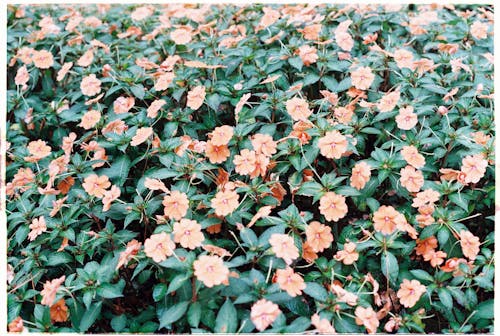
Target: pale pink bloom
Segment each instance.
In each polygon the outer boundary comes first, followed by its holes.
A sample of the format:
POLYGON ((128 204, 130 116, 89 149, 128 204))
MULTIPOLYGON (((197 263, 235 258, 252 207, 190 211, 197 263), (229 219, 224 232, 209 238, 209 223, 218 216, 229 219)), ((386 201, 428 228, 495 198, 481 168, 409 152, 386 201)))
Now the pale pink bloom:
POLYGON ((355 188, 359 190, 363 189, 368 181, 370 180, 371 174, 371 167, 365 162, 360 162, 356 164, 355 164, 352 170, 351 176, 350 179, 350 185, 355 188))
POLYGON ((258 134, 253 135, 252 138, 251 142, 253 147, 256 152, 256 153, 265 155, 266 157, 270 157, 277 152, 276 148, 277 144, 270 135, 257 133, 258 134))
POLYGON ((355 294, 347 291, 341 287, 335 284, 331 284, 331 290, 337 297, 336 301, 341 302, 343 302, 351 306, 355 306, 356 305, 358 300, 358 296, 355 294))
POLYGON ((277 305, 265 299, 261 299, 253 304, 251 308, 251 313, 250 315, 252 323, 256 326, 257 330, 261 331, 265 330, 268 326, 272 324, 281 313, 281 311, 277 305))
POLYGON ((135 21, 141 21, 151 16, 154 12, 154 8, 151 6, 139 6, 141 7, 137 7, 131 14, 130 17, 135 21))
POLYGON ((470 231, 467 231, 463 230, 459 232, 460 244, 462 249, 463 255, 471 260, 475 260, 479 252, 480 241, 478 237, 474 236, 470 231))
POLYGON ((118 263, 115 269, 117 270, 128 263, 133 257, 135 255, 139 252, 140 249, 142 244, 138 241, 135 239, 131 240, 127 244, 125 251, 121 252, 120 254, 118 263))
POLYGON ((95 95, 101 92, 101 80, 97 79, 95 74, 90 74, 82 79, 80 86, 80 88, 83 94, 90 97, 95 95))
POLYGON ((378 108, 380 112, 389 112, 393 110, 396 106, 400 98, 400 93, 399 89, 394 91, 393 92, 384 94, 377 104, 377 108, 378 108))
POLYGON ((236 191, 232 190, 225 190, 223 191, 219 191, 211 201, 211 207, 214 209, 217 216, 226 216, 230 214, 239 207, 239 196, 236 191))
POLYGON ((371 68, 367 67, 360 67, 354 71, 351 72, 351 81, 353 86, 357 89, 362 90, 366 90, 370 87, 374 80, 375 76, 372 72, 371 68))
POLYGON ((87 130, 92 128, 97 125, 101 118, 101 114, 99 111, 95 110, 91 110, 83 114, 81 122, 77 125, 87 130))
POLYGON ((188 92, 187 101, 187 107, 192 108, 190 109, 196 110, 200 108, 203 104, 206 95, 205 86, 197 86, 188 92))
POLYGON ((272 248, 273 253, 279 258, 283 258, 287 265, 291 264, 293 260, 297 259, 299 256, 299 249, 295 246, 293 238, 285 234, 275 234, 277 233, 271 235, 269 242, 272 248))
POLYGON ((174 239, 175 242, 180 244, 183 248, 194 249, 197 247, 201 246, 204 239, 204 235, 201 231, 202 228, 200 224, 194 220, 185 219, 183 218, 178 222, 174 223, 173 229, 174 239))
POLYGON ((174 190, 168 195, 164 196, 162 203, 164 207, 164 213, 167 217, 172 219, 179 220, 186 215, 189 208, 189 200, 186 194, 176 190, 174 190))
POLYGON ((238 123, 239 118, 239 114, 241 111, 244 105, 247 103, 251 96, 251 93, 246 93, 248 94, 244 94, 240 99, 237 104, 236 103, 234 114, 235 112, 235 118, 238 123))
POLYGON ((413 307, 419 300, 422 295, 426 292, 426 287, 417 280, 411 280, 403 279, 400 288, 397 293, 397 296, 400 300, 400 302, 404 307, 409 308, 413 307))
POLYGON ((175 243, 171 240, 170 235, 165 232, 160 232, 162 233, 152 235, 145 241, 144 246, 145 255, 151 258, 158 263, 166 260, 167 256, 171 256, 175 248, 175 243))
POLYGON ((418 120, 417 115, 412 111, 414 111, 412 106, 406 106, 408 107, 400 108, 399 113, 396 117, 396 122, 399 129, 405 130, 409 130, 416 126, 418 122, 418 120))
POLYGON ((240 153, 240 155, 235 155, 233 161, 234 166, 235 164, 235 170, 238 174, 243 175, 248 175, 255 170, 256 162, 256 155, 255 151, 251 151, 247 149, 243 149, 240 153))
POLYGON ((201 255, 198 259, 194 261, 193 265, 194 269, 194 274, 199 281, 203 282, 204 285, 210 288, 228 281, 229 273, 229 269, 225 266, 221 257, 217 256, 213 256, 201 255))
POLYGON ((320 334, 335 334, 336 332, 334 328, 328 319, 321 319, 319 315, 316 312, 311 318, 311 324, 316 328, 316 332, 320 334))
POLYGON ((306 67, 314 63, 316 63, 317 59, 318 59, 317 50, 315 47, 311 47, 307 45, 303 45, 305 46, 301 46, 298 50, 299 54, 299 56, 306 67))
POLYGON ((350 265, 352 264, 359 259, 359 254, 356 250, 356 244, 352 242, 348 242, 344 244, 343 250, 340 250, 335 254, 334 259, 338 261, 342 261, 344 265, 350 265))
POLYGON ((73 62, 66 62, 66 64, 65 62, 59 71, 58 71, 56 80, 58 81, 62 81, 66 75, 72 67, 73 66, 73 62))
POLYGON ((102 129, 102 134, 113 133, 120 135, 124 133, 128 128, 128 124, 127 126, 123 120, 116 119, 118 120, 116 120, 112 121, 102 129))
POLYGON ((89 66, 92 62, 94 58, 93 50, 91 49, 89 49, 78 59, 77 64, 78 66, 85 67, 89 66))
POLYGON ((476 39, 486 39, 489 27, 487 24, 480 21, 476 21, 471 25, 470 30, 470 32, 472 36, 476 39))
POLYGON ((147 110, 147 117, 152 118, 156 118, 160 109, 166 104, 166 101, 162 99, 158 99, 154 101, 153 101, 147 110))
POLYGON ((216 127, 209 135, 211 144, 217 146, 227 145, 233 136, 234 134, 234 130, 232 126, 224 125, 222 126, 216 127))
POLYGON ((406 162, 412 166, 417 169, 422 168, 425 164, 425 158, 419 153, 417 148, 416 147, 411 145, 412 146, 404 146, 401 150, 401 154, 406 162))
POLYGON ((413 200, 412 207, 419 208, 425 205, 432 204, 433 204, 439 200, 440 194, 440 193, 431 189, 426 189, 426 190, 419 192, 413 200))
POLYGON ((343 154, 347 151, 347 144, 348 146, 347 138, 338 131, 334 130, 326 133, 325 136, 321 137, 318 142, 318 146, 322 155, 328 158, 333 159, 340 159, 343 154))
POLYGON ((396 62, 397 66, 401 69, 406 68, 413 69, 413 53, 407 50, 403 49, 399 49, 394 52, 394 59, 396 62))
POLYGON ((354 41, 352 37, 349 33, 345 32, 336 32, 335 35, 335 40, 338 46, 343 50, 347 51, 351 51, 354 45, 354 41))
POLYGON ((112 185, 111 189, 109 191, 105 191, 102 199, 103 205, 103 212, 105 212, 109 210, 112 202, 117 199, 118 199, 121 193, 120 189, 115 185, 112 185))
POLYGON ((46 69, 51 68, 54 62, 52 53, 46 50, 42 50, 38 51, 34 50, 33 53, 32 60, 34 63, 35 67, 42 69, 46 69))
POLYGON ((486 169, 488 165, 488 161, 480 154, 474 155, 469 155, 464 158, 463 157, 461 171, 465 176, 465 180, 464 178, 465 183, 477 183, 485 175, 486 169))
POLYGON ((137 146, 141 144, 147 140, 153 133, 153 128, 149 127, 138 128, 135 135, 132 139, 132 140, 130 144, 132 146, 137 146))
POLYGON ((424 183, 424 179, 423 175, 421 171, 417 170, 413 167, 409 165, 399 171, 401 175, 400 180, 401 185, 411 192, 419 192, 424 183))
POLYGON ((307 101, 301 98, 295 97, 286 102, 286 108, 288 113, 292 118, 295 121, 301 120, 305 121, 312 114, 312 110, 310 110, 307 101))
POLYGON ((28 235, 29 240, 32 241, 36 239, 36 237, 37 237, 47 230, 45 219, 43 216, 41 216, 38 218, 33 219, 32 224, 28 225, 31 230, 29 234, 28 235))
POLYGON ((167 89, 173 81, 176 75, 172 72, 166 72, 158 77, 155 83, 154 87, 156 91, 163 91, 167 89))
POLYGON ((42 299, 40 303, 43 305, 52 306, 52 303, 53 305, 58 290, 61 285, 65 280, 65 275, 64 275, 59 278, 48 281, 45 283, 43 289, 40 293, 42 295, 42 299))
POLYGON ((113 109, 116 114, 121 114, 126 113, 133 107, 135 103, 135 99, 132 97, 125 97, 121 96, 114 101, 113 105, 113 109))
POLYGON ((170 192, 169 191, 166 187, 164 183, 158 179, 154 179, 146 177, 144 183, 145 187, 151 190, 160 190, 166 193, 170 192))
POLYGON ((294 297, 302 294, 302 292, 306 287, 304 280, 299 274, 295 273, 291 267, 288 266, 284 269, 276 269, 276 281, 281 289, 287 291, 288 295, 294 297))
POLYGON ((184 27, 176 29, 170 33, 170 37, 174 42, 175 44, 180 45, 184 45, 190 42, 192 38, 193 33, 192 32, 192 28, 189 26, 184 26, 184 27))
POLYGON ((30 78, 26 65, 23 65, 23 66, 19 68, 16 74, 15 79, 15 84, 19 86, 23 86, 24 87, 26 85, 30 78))
POLYGON ((333 221, 337 222, 339 219, 344 218, 348 211, 348 208, 345 201, 345 196, 339 195, 334 192, 326 192, 320 199, 320 204, 319 209, 321 214, 324 215, 327 221, 333 221))

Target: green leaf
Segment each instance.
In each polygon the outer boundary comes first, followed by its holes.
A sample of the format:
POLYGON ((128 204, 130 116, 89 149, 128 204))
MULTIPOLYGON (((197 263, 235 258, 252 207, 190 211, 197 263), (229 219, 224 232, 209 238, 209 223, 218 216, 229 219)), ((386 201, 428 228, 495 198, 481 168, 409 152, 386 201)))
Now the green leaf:
POLYGON ((214 331, 216 333, 235 333, 238 325, 237 312, 231 300, 227 298, 224 304, 219 311, 216 320, 214 331))
POLYGON ((125 314, 124 314, 117 316, 113 317, 110 323, 114 331, 118 333, 122 331, 126 326, 127 318, 125 314))
POLYGON ((314 181, 308 181, 304 183, 303 183, 298 190, 297 189, 296 195, 310 196, 314 196, 318 194, 323 190, 323 186, 319 183, 314 181))
POLYGON ((103 174, 109 177, 109 179, 119 186, 122 186, 125 182, 130 170, 131 162, 128 156, 124 155, 121 155, 113 159, 114 161, 110 168, 101 169, 100 174, 103 174))
POLYGON ((317 283, 312 282, 308 282, 306 283, 306 287, 304 290, 305 293, 315 299, 321 302, 325 302, 326 298, 328 297, 328 293, 324 287, 317 283))
POLYGON ((337 188, 336 187, 335 192, 338 194, 346 196, 360 196, 361 194, 358 190, 350 186, 341 186, 337 188))
POLYGON ((382 255, 381 262, 381 268, 382 272, 390 281, 395 282, 396 282, 399 273, 399 269, 398 262, 396 258, 391 252, 387 251, 382 255))
POLYGON ((161 315, 159 318, 160 324, 159 329, 170 325, 178 320, 183 317, 187 310, 190 303, 190 301, 184 301, 174 305, 169 308, 162 311, 161 310, 161 315))
POLYGON ((195 302, 191 304, 187 313, 187 319, 190 326, 196 328, 198 327, 201 317, 201 305, 199 302, 195 302))
POLYGON ((157 302, 161 300, 165 297, 167 290, 167 285, 163 283, 159 283, 154 286, 152 296, 155 302, 157 302))
POLYGON ((417 279, 423 281, 432 282, 430 283, 434 282, 434 278, 427 272, 423 270, 410 270, 410 273, 417 279))
POLYGON ((100 314, 102 306, 102 302, 98 302, 91 305, 90 308, 85 311, 80 321, 79 330, 82 333, 87 331, 94 323, 100 314))
POLYGON ((144 99, 145 94, 145 90, 143 85, 139 84, 136 84, 129 88, 135 97, 141 100, 144 99))
POLYGON ((190 279, 191 275, 190 273, 183 273, 185 274, 180 274, 174 277, 170 283, 168 287, 168 291, 165 293, 167 294, 171 293, 175 291, 183 285, 186 281, 190 279))
POLYGON ((494 301, 495 300, 491 299, 490 300, 483 302, 478 305, 476 309, 477 313, 473 316, 477 319, 477 318, 486 319, 493 319, 494 317, 494 310, 495 312, 494 305, 494 301))
POLYGON ((451 310, 453 307, 453 299, 449 291, 445 288, 439 288, 437 291, 440 301, 447 309, 451 310))
POLYGON ((111 299, 123 296, 122 292, 125 285, 125 280, 121 279, 118 283, 114 284, 106 283, 102 284, 97 290, 97 294, 104 298, 111 299))
POLYGON ((288 59, 288 63, 293 67, 299 71, 301 71, 303 66, 303 62, 301 58, 298 56, 294 57, 292 57, 288 59))

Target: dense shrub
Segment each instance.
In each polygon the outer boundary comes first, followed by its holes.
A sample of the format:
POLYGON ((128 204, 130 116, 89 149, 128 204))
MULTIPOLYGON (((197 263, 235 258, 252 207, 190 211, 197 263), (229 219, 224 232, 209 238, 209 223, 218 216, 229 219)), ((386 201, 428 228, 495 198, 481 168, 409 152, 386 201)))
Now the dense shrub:
POLYGON ((15 6, 8 7, 8 89, 6 190, 8 225, 8 314, 9 330, 104 332, 304 332, 483 332, 493 331, 494 230, 493 13, 491 6, 413 5, 252 5, 244 6, 221 5, 15 6))

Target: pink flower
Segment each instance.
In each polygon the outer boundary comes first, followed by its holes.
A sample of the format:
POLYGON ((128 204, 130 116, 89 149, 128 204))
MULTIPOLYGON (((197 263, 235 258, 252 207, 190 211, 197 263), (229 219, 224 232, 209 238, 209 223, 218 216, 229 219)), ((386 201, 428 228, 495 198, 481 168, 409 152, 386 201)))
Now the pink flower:
POLYGON ((414 111, 412 106, 408 106, 404 108, 400 108, 399 113, 396 117, 396 120, 398 128, 404 130, 409 130, 416 126, 418 122, 418 120, 417 115, 412 111, 414 111))
POLYGON ((113 109, 116 114, 121 114, 126 113, 133 107, 135 103, 135 99, 132 97, 125 97, 121 96, 114 101, 113 105, 113 109))
POLYGON ((464 178, 465 183, 477 183, 485 175, 486 169, 488 165, 488 161, 484 159, 481 154, 474 155, 467 155, 462 161, 461 173, 465 174, 465 180, 464 178))
POLYGON ((306 67, 316 62, 318 58, 317 51, 315 47, 311 47, 307 45, 303 45, 305 46, 301 46, 298 50, 299 54, 299 56, 306 67))
POLYGON ((359 68, 352 72, 351 73, 351 81, 353 86, 357 89, 362 90, 366 90, 370 87, 374 80, 375 76, 372 72, 371 68, 367 67, 359 67, 359 68))
POLYGON ((276 274, 276 280, 281 290, 286 290, 289 295, 293 297, 297 296, 302 294, 302 292, 306 287, 305 283, 303 279, 299 274, 295 273, 291 267, 287 266, 286 269, 277 269, 276 274))
POLYGON ((130 144, 132 146, 137 146, 141 144, 147 140, 153 133, 153 128, 149 127, 138 128, 135 135, 132 139, 132 140, 130 144))
POLYGON ((400 170, 401 177, 400 178, 401 185, 411 192, 419 192, 424 183, 424 180, 422 172, 418 170, 411 166, 407 166, 400 170))
POLYGON ((400 98, 400 92, 401 91, 397 90, 390 93, 387 93, 383 95, 383 96, 377 104, 377 108, 378 108, 380 112, 389 112, 393 110, 396 106, 400 98))
POLYGON ((310 110, 307 101, 301 98, 295 97, 286 102, 286 108, 288 113, 292 118, 295 121, 301 120, 305 121, 312 114, 312 110, 310 110))
POLYGON ((180 222, 174 223, 173 231, 174 237, 174 242, 179 243, 182 247, 190 249, 194 249, 197 247, 201 246, 204 239, 204 235, 201 231, 202 227, 194 220, 185 219, 181 219, 180 222))
POLYGON ((152 235, 145 241, 144 246, 145 255, 151 258, 158 263, 166 260, 166 257, 172 255, 175 248, 175 243, 171 240, 170 235, 164 232, 160 232, 162 233, 152 235))
POLYGON ((277 305, 265 299, 261 299, 253 304, 251 308, 251 313, 250 315, 252 323, 256 326, 257 330, 261 331, 265 330, 268 326, 272 324, 281 313, 281 311, 277 305))
POLYGON ((206 95, 205 88, 204 86, 197 86, 188 92, 187 101, 187 106, 192 109, 195 110, 199 109, 203 104, 206 95))
POLYGON ((83 94, 90 97, 95 95, 101 92, 101 80, 97 79, 95 74, 90 74, 82 79, 80 86, 80 88, 83 94))
POLYGON ((345 202, 345 197, 337 194, 333 192, 328 192, 320 198, 320 204, 319 209, 321 214, 324 215, 327 221, 334 221, 336 222, 347 214, 348 208, 345 202))
POLYGON ((216 285, 220 285, 228 280, 229 273, 229 269, 224 265, 221 257, 217 256, 213 256, 201 255, 193 264, 194 270, 194 274, 199 281, 203 282, 204 285, 210 288, 216 285))
POLYGON ((37 237, 47 230, 45 219, 43 216, 41 216, 38 218, 33 219, 32 224, 28 225, 31 230, 29 234, 28 235, 29 240, 32 241, 36 239, 36 237, 37 237))
POLYGON ((277 233, 271 235, 269 242, 272 248, 272 250, 278 258, 283 258, 287 265, 291 264, 293 260, 297 259, 299 256, 299 249, 295 246, 293 238, 285 234, 275 234, 277 233))
POLYGON ((340 159, 343 154, 347 151, 347 144, 348 146, 347 138, 338 131, 334 130, 326 133, 325 136, 321 137, 318 142, 318 146, 322 155, 328 158, 333 159, 340 159))
POLYGON ((65 275, 64 275, 59 278, 48 281, 44 284, 43 290, 39 293, 42 295, 42 299, 41 304, 43 305, 52 306, 52 305, 54 301, 58 290, 61 285, 65 280, 65 275))

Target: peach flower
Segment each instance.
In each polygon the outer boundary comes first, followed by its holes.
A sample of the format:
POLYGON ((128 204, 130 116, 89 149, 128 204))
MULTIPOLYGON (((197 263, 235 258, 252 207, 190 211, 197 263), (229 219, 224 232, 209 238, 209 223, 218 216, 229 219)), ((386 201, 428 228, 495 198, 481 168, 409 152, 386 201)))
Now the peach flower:
POLYGON ((29 234, 28 235, 29 240, 32 241, 34 240, 40 235, 47 230, 45 219, 42 215, 38 218, 33 219, 32 224, 28 225, 31 230, 29 234))
POLYGON ((153 101, 147 110, 147 117, 152 118, 156 118, 160 109, 166 104, 166 101, 162 99, 158 99, 154 101, 153 101))
POLYGON ((318 40, 322 28, 322 24, 313 24, 305 26, 303 29, 297 29, 299 32, 303 34, 303 38, 309 40, 318 40))
POLYGON ((398 227, 402 227, 406 222, 405 217, 391 206, 380 206, 380 208, 375 212, 373 216, 374 228, 377 231, 387 235, 395 232, 398 227))
POLYGON ((336 301, 341 302, 343 302, 351 306, 355 306, 356 305, 358 300, 358 296, 355 294, 347 291, 334 283, 334 284, 331 285, 331 290, 337 297, 336 301))
POLYGON ((234 131, 233 127, 227 125, 223 125, 223 126, 216 127, 209 135, 210 137, 210 141, 213 145, 218 146, 227 145, 233 136, 234 135, 234 131))
POLYGON ((308 66, 314 63, 316 63, 317 59, 318 59, 317 50, 315 47, 311 47, 307 45, 303 45, 305 46, 302 46, 298 49, 299 55, 302 61, 305 66, 308 66))
POLYGON ((235 112, 235 119, 237 123, 239 120, 239 114, 242 110, 244 105, 247 103, 251 96, 251 93, 247 93, 242 96, 238 102, 235 107, 234 114, 235 112))
POLYGON ((340 250, 335 254, 334 259, 338 261, 342 261, 344 265, 350 265, 352 264, 359 259, 359 254, 356 250, 356 244, 352 242, 348 242, 344 244, 343 250, 340 250))
POLYGON ((52 321, 57 322, 66 322, 68 319, 68 308, 65 303, 65 299, 60 299, 59 301, 50 307, 50 317, 52 321))
POLYGON ((425 164, 425 158, 419 153, 417 148, 416 147, 411 145, 412 146, 403 146, 401 150, 401 154, 406 162, 412 166, 417 169, 422 168, 425 164))
POLYGON ((210 288, 216 285, 219 285, 228 280, 229 273, 229 269, 224 265, 221 257, 217 256, 213 256, 201 255, 193 264, 194 270, 194 274, 199 281, 203 282, 204 285, 210 288))
POLYGON ((266 157, 270 157, 277 152, 277 144, 270 135, 266 134, 258 134, 260 133, 253 135, 252 138, 251 142, 254 149, 257 154, 262 154, 266 156, 266 157))
POLYGON ((378 108, 380 112, 389 112, 393 110, 396 106, 400 98, 400 93, 399 89, 392 92, 384 94, 380 100, 377 104, 377 108, 378 108))
POLYGON ((321 252, 325 249, 329 248, 333 240, 333 236, 331 233, 331 228, 316 221, 314 221, 307 225, 305 230, 308 244, 314 252, 321 252))
POLYGON ((251 312, 250 317, 252 322, 259 331, 263 331, 264 330, 275 321, 278 316, 282 313, 278 306, 270 301, 265 299, 261 299, 253 304, 251 308, 251 312))
POLYGON ((204 239, 204 235, 201 231, 202 227, 195 220, 183 219, 178 222, 174 223, 173 229, 174 239, 175 242, 180 244, 183 248, 194 249, 197 247, 201 246, 204 239))
POLYGON ((375 76, 372 72, 371 68, 367 67, 360 67, 354 71, 351 72, 351 81, 353 86, 357 89, 362 90, 366 90, 370 87, 374 80, 375 76))
POLYGON ((92 128, 97 125, 101 118, 101 114, 99 111, 95 110, 90 110, 83 115, 81 121, 81 122, 77 125, 87 130, 91 129, 92 128))
POLYGON ((326 133, 325 136, 321 137, 318 142, 318 146, 322 155, 328 158, 333 159, 339 159, 347 150, 347 144, 348 146, 347 138, 338 131, 334 130, 326 133))
POLYGON ((480 153, 475 155, 469 155, 464 158, 463 157, 461 171, 465 176, 465 180, 464 178, 465 183, 477 183, 485 175, 486 169, 488 165, 488 161, 484 159, 480 153))
POLYGON ((98 78, 97 79, 95 74, 90 74, 82 79, 80 86, 81 92, 85 95, 90 97, 99 94, 101 91, 101 82, 98 78))
POLYGON ((421 171, 417 170, 413 167, 409 165, 399 171, 401 175, 400 180, 401 185, 411 192, 419 192, 424 183, 424 179, 423 175, 421 171))
POLYGON ((309 109, 308 102, 302 98, 294 97, 286 102, 286 109, 288 113, 292 118, 295 121, 300 121, 298 120, 306 121, 308 117, 312 114, 312 110, 309 109))
POLYGON ((42 295, 42 299, 40 303, 43 305, 52 306, 52 305, 54 301, 58 290, 61 285, 65 280, 65 275, 64 275, 59 278, 48 281, 44 284, 43 290, 39 293, 42 295))
POLYGON ((438 245, 437 239, 433 236, 431 236, 427 238, 422 240, 417 238, 416 242, 416 246, 415 250, 417 255, 422 255, 422 256, 429 253, 435 249, 438 245))
POLYGON ((400 302, 404 307, 409 308, 413 307, 419 300, 422 294, 426 293, 426 287, 417 280, 410 280, 404 279, 400 286, 400 288, 397 293, 397 296, 400 300, 400 302))
POLYGON ((352 37, 348 32, 343 32, 345 31, 337 32, 336 30, 335 35, 335 40, 337 44, 341 49, 345 51, 349 51, 353 48, 354 44, 354 41, 352 37))
POLYGON ((431 203, 427 205, 423 205, 418 208, 419 215, 416 216, 416 220, 419 224, 421 228, 422 227, 430 225, 434 223, 435 221, 432 215, 434 211, 434 207, 431 203))
POLYGON ((120 189, 115 185, 113 185, 109 191, 105 191, 102 199, 103 205, 103 212, 105 212, 109 210, 112 202, 119 198, 121 193, 120 189))
POLYGON ((405 130, 409 130, 415 127, 418 122, 418 120, 417 115, 413 112, 414 110, 412 106, 408 106, 404 108, 400 108, 399 113, 396 117, 396 122, 399 129, 405 130))
POLYGON ((480 131, 476 132, 471 133, 473 140, 475 143, 481 145, 486 146, 487 144, 491 138, 491 136, 490 135, 486 135, 484 132, 480 131))
POLYGON ((232 190, 226 190, 224 191, 219 191, 211 201, 211 207, 214 209, 217 216, 226 216, 230 214, 239 207, 239 196, 236 191, 232 190))
POLYGON ((20 333, 24 332, 25 328, 24 329, 23 319, 19 316, 13 320, 13 321, 8 324, 8 332, 11 333, 20 333))
POLYGON ((203 104, 206 95, 205 86, 196 86, 188 92, 187 99, 187 107, 188 107, 194 110, 198 110, 203 104))
POLYGON ((379 323, 376 312, 372 309, 372 307, 365 308, 360 306, 358 306, 355 311, 355 321, 357 325, 364 325, 368 332, 368 333, 372 334, 376 333, 379 323))
POLYGON ((418 193, 417 194, 413 201, 412 206, 413 207, 418 208, 425 205, 432 204, 433 204, 439 200, 440 194, 440 193, 434 190, 430 189, 427 189, 423 191, 418 193))
POLYGON ((51 151, 51 147, 47 145, 45 141, 41 140, 35 140, 37 141, 32 141, 28 144, 27 148, 31 156, 29 159, 25 156, 25 160, 30 161, 38 161, 50 155, 51 151))
POLYGON ((212 164, 225 162, 224 161, 230 156, 230 152, 229 149, 227 145, 219 145, 219 146, 212 144, 214 143, 210 140, 206 142, 205 154, 209 159, 209 160, 212 164))
POLYGON ((16 74, 15 79, 15 84, 19 86, 23 86, 24 87, 28 82, 30 78, 29 72, 28 71, 26 65, 23 65, 23 66, 19 68, 16 74))
POLYGON ((338 107, 334 109, 334 115, 337 119, 339 123, 346 125, 350 123, 354 114, 353 108, 347 107, 338 107))
POLYGON ((427 253, 423 255, 423 257, 425 261, 429 261, 432 267, 436 267, 442 264, 447 255, 445 252, 432 250, 427 253))
POLYGON ((140 249, 142 244, 140 242, 135 239, 133 239, 127 243, 125 251, 124 251, 120 253, 118 263, 116 267, 116 270, 120 269, 122 266, 127 264, 133 257, 135 255, 139 252, 140 249))
POLYGON ((170 235, 165 232, 160 233, 151 235, 150 238, 146 239, 144 243, 144 251, 147 256, 151 258, 158 263, 166 260, 167 256, 171 256, 175 248, 175 243, 171 240, 170 235))
POLYGON ((268 166, 270 162, 269 158, 262 154, 256 154, 255 168, 253 172, 251 173, 250 174, 250 178, 255 178, 260 175, 262 177, 266 176, 265 175, 267 170, 267 166, 268 166))
POLYGON ((189 208, 189 202, 188 198, 186 194, 176 190, 174 190, 168 195, 164 196, 162 203, 164 207, 164 214, 170 219, 180 220, 186 215, 189 208))
POLYGON ((162 91, 168 89, 168 88, 173 81, 176 75, 172 72, 166 72, 158 77, 155 83, 154 88, 156 91, 162 91))
POLYGON ((150 6, 139 6, 141 7, 137 7, 131 14, 130 17, 135 21, 141 21, 149 17, 154 13, 154 9, 150 6))
POLYGON ((403 49, 399 49, 394 52, 394 59, 397 65, 400 69, 406 68, 413 69, 413 53, 407 50, 403 49))
POLYGON ((316 329, 315 331, 320 334, 335 334, 336 332, 334 328, 328 319, 321 319, 319 315, 316 312, 311 318, 311 323, 316 329))
POLYGON ((461 276, 465 274, 461 271, 459 267, 461 263, 465 264, 469 266, 469 269, 471 269, 475 266, 473 266, 473 261, 469 262, 467 262, 467 260, 463 258, 458 258, 454 257, 456 258, 451 258, 446 261, 444 265, 439 268, 445 272, 453 272, 453 276, 461 276))
POLYGON ((320 198, 320 204, 319 209, 321 214, 324 215, 327 221, 333 221, 337 222, 339 219, 344 218, 348 211, 348 209, 345 201, 345 197, 337 194, 333 192, 328 192, 320 198))
POLYGON ((235 171, 241 175, 248 175, 254 171, 256 167, 256 155, 255 151, 251 151, 247 149, 243 149, 240 153, 240 155, 235 155, 233 161, 234 166, 235 164, 235 171))
POLYGON ((486 39, 489 27, 487 24, 479 21, 475 21, 471 26, 470 29, 470 33, 474 38, 479 40, 482 39, 486 39))
POLYGON ((370 180, 371 174, 371 167, 365 162, 359 162, 353 167, 350 179, 350 185, 355 188, 359 190, 363 189, 368 181, 370 180))
POLYGON ((160 190, 166 193, 170 193, 168 189, 162 181, 158 179, 153 179, 146 177, 144 182, 144 186, 147 188, 151 190, 160 190))
POLYGON ((180 45, 184 45, 190 42, 192 38, 192 31, 191 27, 187 26, 187 28, 185 27, 179 28, 175 30, 170 33, 170 37, 174 42, 175 44, 180 45))
POLYGON ((85 67, 89 66, 92 62, 94 58, 93 50, 92 49, 88 49, 79 59, 78 58, 77 65, 81 67, 85 67))
POLYGON ((113 105, 113 109, 116 114, 121 114, 126 113, 133 107, 135 103, 135 99, 132 97, 125 97, 121 96, 114 101, 113 105))
POLYGON ((293 238, 285 234, 278 234, 276 233, 271 235, 269 242, 272 248, 273 253, 279 258, 283 258, 287 265, 291 264, 293 260, 297 259, 299 256, 299 249, 295 246, 293 238))
POLYGON ((120 135, 124 133, 128 128, 128 127, 123 120, 117 120, 119 119, 112 121, 105 126, 102 130, 102 134, 113 133, 120 135))
POLYGON ((133 138, 132 136, 132 140, 130 143, 131 146, 137 146, 148 140, 153 133, 153 128, 151 127, 143 127, 138 129, 137 129, 136 133, 133 138))
POLYGON ((480 244, 479 238, 475 236, 469 231, 467 231, 463 230, 459 232, 460 243, 464 256, 470 259, 471 260, 475 260, 475 259, 479 252, 479 248, 480 244))
POLYGON ((104 175, 100 176, 93 174, 88 176, 84 179, 84 183, 82 185, 84 189, 90 196, 94 196, 98 198, 102 198, 105 193, 107 188, 111 186, 108 176, 104 175))
POLYGON ((276 274, 276 281, 281 289, 286 291, 290 296, 294 297, 302 294, 302 290, 306 288, 304 280, 299 274, 295 273, 291 267, 287 266, 286 269, 277 269, 276 274))
POLYGON ((54 62, 52 53, 46 50, 42 50, 38 51, 34 50, 36 51, 33 51, 32 61, 34 62, 35 67, 36 67, 40 69, 48 69, 48 68, 52 67, 54 62))
POLYGON ((270 26, 276 22, 280 17, 280 12, 269 7, 265 7, 262 9, 265 15, 262 15, 260 20, 258 24, 255 29, 256 33, 257 32, 270 26))

